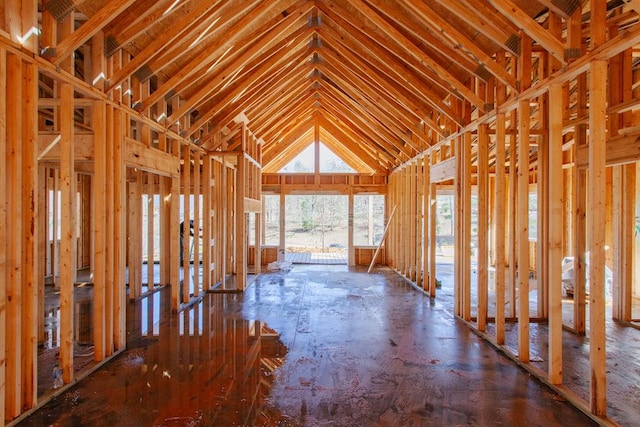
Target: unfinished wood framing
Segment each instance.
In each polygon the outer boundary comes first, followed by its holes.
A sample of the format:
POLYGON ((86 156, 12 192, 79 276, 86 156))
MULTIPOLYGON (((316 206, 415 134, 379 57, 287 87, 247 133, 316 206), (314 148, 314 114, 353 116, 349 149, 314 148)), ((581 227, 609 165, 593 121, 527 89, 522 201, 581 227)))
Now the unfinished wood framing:
MULTIPOLYGON (((182 6, 140 14, 142 3, 129 0, 74 1, 63 15, 54 15, 45 1, 6 1, 0 3, 0 386, 0 409, 6 425, 44 400, 38 393, 38 344, 46 340, 45 299, 53 289, 60 292, 60 360, 65 384, 74 383, 75 289, 79 282, 92 284, 94 361, 101 363, 126 348, 127 301, 170 285, 172 310, 185 321, 204 291, 242 292, 250 286, 249 277, 275 258, 275 247, 265 248, 265 194, 280 195, 278 262, 285 259, 285 196, 293 194, 338 194, 348 196, 348 265, 386 265, 435 299, 438 281, 436 258, 450 255, 453 265, 453 313, 596 420, 607 423, 607 383, 624 374, 607 365, 607 303, 620 327, 638 327, 639 263, 638 223, 640 142, 640 67, 635 60, 640 43, 638 1, 581 0, 569 6, 546 0, 516 0, 409 2, 379 0, 202 2, 185 12, 182 6), (387 224, 377 260, 372 247, 355 246, 355 198, 364 194, 384 195, 387 224), (565 389, 564 334, 589 335, 590 396, 565 389), (537 321, 548 349, 545 373, 534 364, 530 327, 537 321), (278 173, 311 144, 315 155, 311 172, 278 173), (321 144, 341 159, 351 172, 322 172, 321 144), (454 200, 450 212, 442 213, 447 200, 454 200)), ((173 339, 187 358, 198 355, 183 335, 173 339)))

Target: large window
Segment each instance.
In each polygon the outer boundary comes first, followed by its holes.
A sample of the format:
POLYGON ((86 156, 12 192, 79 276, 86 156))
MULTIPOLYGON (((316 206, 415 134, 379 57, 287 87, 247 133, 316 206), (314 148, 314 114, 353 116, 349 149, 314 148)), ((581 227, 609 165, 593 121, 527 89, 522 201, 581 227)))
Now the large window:
POLYGON ((264 201, 264 238, 263 245, 268 246, 279 246, 280 226, 280 195, 263 195, 264 201))
POLYGON ((356 195, 354 198, 354 217, 353 221, 354 227, 354 246, 377 246, 382 238, 384 230, 385 210, 385 197, 381 195, 356 195))
POLYGON ((287 195, 285 208, 286 234, 286 252, 324 252, 328 250, 345 249, 348 243, 347 196, 341 195, 287 195))

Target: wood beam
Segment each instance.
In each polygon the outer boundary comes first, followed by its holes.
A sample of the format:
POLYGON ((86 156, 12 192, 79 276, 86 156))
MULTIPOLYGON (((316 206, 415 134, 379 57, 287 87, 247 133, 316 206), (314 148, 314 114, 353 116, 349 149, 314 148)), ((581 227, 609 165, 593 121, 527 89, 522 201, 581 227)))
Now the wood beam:
POLYGON ((447 86, 449 91, 457 96, 461 96, 477 107, 479 111, 484 111, 484 102, 477 95, 461 82, 447 70, 417 47, 405 36, 386 21, 369 5, 362 0, 354 0, 351 5, 358 10, 390 40, 425 66, 430 67, 434 72, 447 86))
POLYGON ((453 25, 420 0, 412 0, 405 2, 406 7, 427 22, 431 23, 435 28, 460 44, 458 47, 463 50, 465 54, 477 62, 479 67, 485 67, 489 71, 501 82, 510 87, 517 92, 516 80, 505 68, 498 64, 491 56, 486 53, 471 40, 467 38, 464 34, 453 25))
POLYGON ((166 95, 185 79, 187 79, 200 70, 213 59, 224 53, 225 50, 231 47, 238 42, 250 32, 254 27, 255 23, 254 21, 262 18, 277 7, 281 10, 284 10, 293 3, 293 0, 281 0, 270 2, 258 2, 254 0, 249 3, 243 3, 238 5, 243 7, 242 18, 229 29, 227 37, 221 37, 211 44, 188 63, 184 65, 155 91, 146 102, 147 107, 153 104, 166 95))
POLYGON ((56 47, 56 56, 50 59, 52 63, 58 65, 72 54, 77 49, 83 44, 100 31, 128 7, 133 4, 136 0, 111 0, 79 28, 60 42, 56 47))
POLYGON ((563 64, 567 64, 564 55, 564 47, 563 43, 552 35, 512 1, 513 0, 488 0, 499 12, 513 22, 517 26, 523 29, 525 33, 531 37, 563 64))

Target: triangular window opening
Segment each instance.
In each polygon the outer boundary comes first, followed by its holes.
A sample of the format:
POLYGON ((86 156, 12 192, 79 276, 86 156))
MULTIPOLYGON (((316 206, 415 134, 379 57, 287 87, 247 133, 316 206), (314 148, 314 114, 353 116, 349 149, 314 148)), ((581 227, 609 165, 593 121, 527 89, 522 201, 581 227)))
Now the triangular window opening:
MULTIPOLYGON (((319 153, 319 173, 355 173, 356 171, 352 168, 341 158, 320 142, 319 153)), ((315 144, 311 144, 302 151, 285 166, 278 173, 315 173, 315 144)))

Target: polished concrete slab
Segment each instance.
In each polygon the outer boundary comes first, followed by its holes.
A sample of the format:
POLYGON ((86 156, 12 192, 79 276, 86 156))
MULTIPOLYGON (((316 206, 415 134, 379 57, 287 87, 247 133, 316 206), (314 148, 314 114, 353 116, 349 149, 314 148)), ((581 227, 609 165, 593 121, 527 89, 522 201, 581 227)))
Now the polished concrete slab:
POLYGON ((291 272, 264 272, 244 294, 207 294, 201 302, 180 313, 170 314, 168 293, 165 289, 129 305, 128 350, 45 406, 19 425, 96 426, 196 425, 211 426, 256 425, 301 426, 482 426, 486 425, 535 426, 592 425, 591 421, 477 336, 440 302, 429 299, 389 269, 378 269, 370 275, 363 269, 349 270, 346 266, 296 266, 291 272))

